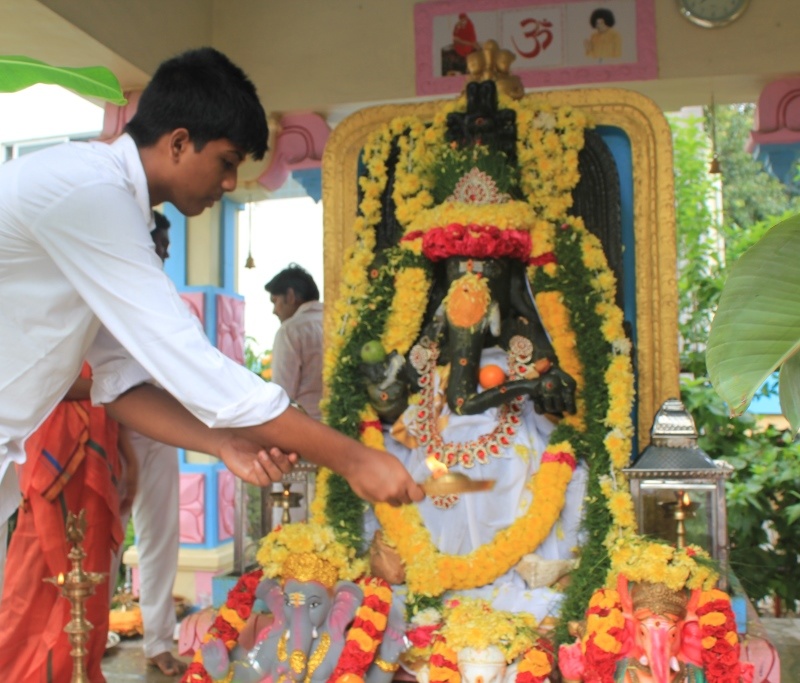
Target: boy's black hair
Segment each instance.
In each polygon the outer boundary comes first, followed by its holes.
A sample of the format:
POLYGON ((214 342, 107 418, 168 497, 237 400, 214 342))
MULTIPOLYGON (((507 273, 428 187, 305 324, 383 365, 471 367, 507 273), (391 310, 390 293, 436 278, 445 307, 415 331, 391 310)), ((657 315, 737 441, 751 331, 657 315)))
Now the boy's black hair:
POLYGON ((591 13, 590 20, 590 25, 595 29, 598 19, 602 19, 607 27, 612 28, 615 23, 615 18, 613 13, 611 10, 604 8, 598 8, 591 13))
POLYGON ((265 112, 259 100, 255 87, 242 70, 220 52, 209 46, 180 54, 162 63, 141 95, 136 113, 125 129, 140 147, 152 146, 164 135, 178 128, 186 128, 198 152, 210 141, 226 138, 257 159, 262 159, 267 149, 268 130, 265 112))
POLYGON ((296 263, 290 263, 288 267, 281 271, 270 280, 265 286, 265 290, 273 295, 285 295, 290 287, 294 292, 304 302, 315 301, 319 301, 319 290, 310 273, 296 263))

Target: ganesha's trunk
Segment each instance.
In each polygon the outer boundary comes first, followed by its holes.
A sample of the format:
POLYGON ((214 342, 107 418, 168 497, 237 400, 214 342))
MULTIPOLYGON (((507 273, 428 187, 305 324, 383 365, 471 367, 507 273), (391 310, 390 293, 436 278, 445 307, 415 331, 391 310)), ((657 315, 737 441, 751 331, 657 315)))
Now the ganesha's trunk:
POLYGON ((298 612, 290 622, 289 635, 286 648, 288 657, 289 671, 289 677, 296 683, 302 683, 305 679, 308 663, 308 654, 312 646, 313 639, 312 628, 307 615, 303 612, 303 604, 298 608, 298 612))
POLYGON ((668 628, 652 628, 650 632, 651 645, 650 660, 650 665, 653 677, 655 683, 670 683, 670 661, 672 657, 668 628))

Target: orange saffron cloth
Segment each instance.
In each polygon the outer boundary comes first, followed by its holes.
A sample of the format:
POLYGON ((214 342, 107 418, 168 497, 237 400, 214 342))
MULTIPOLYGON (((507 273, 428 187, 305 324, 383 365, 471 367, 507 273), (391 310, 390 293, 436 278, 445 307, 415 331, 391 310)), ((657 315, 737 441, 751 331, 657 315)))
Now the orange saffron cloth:
MULTIPOLYGON (((92 625, 85 660, 90 682, 97 683, 105 681, 100 665, 107 640, 110 592, 108 582, 112 551, 118 547, 123 537, 119 516, 119 500, 116 486, 120 465, 118 451, 118 423, 106 416, 105 409, 91 406, 91 402, 63 400, 26 443, 27 460, 19 471, 23 499, 9 547, 0 611, 0 667, 5 679, 19 683, 58 683, 70 680, 73 665, 68 638, 64 628, 70 619, 70 603, 56 586, 43 582, 45 578, 68 573, 71 568, 66 530, 67 512, 77 514, 84 508, 87 525, 82 547, 86 554, 83 563, 84 570, 106 573, 106 580, 95 587, 95 594, 86 600, 86 617, 92 625)), ((81 377, 90 376, 86 365, 81 377)))

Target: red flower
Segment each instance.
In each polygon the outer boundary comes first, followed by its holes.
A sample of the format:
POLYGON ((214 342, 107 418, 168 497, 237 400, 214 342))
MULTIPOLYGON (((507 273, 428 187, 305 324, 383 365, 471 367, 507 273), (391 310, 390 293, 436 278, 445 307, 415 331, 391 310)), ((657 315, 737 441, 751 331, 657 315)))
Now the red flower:
POLYGON ((427 647, 432 643, 434 634, 438 629, 440 625, 434 624, 435 625, 421 626, 417 627, 407 632, 407 636, 412 645, 416 647, 423 648, 427 647))
POLYGON ((214 683, 200 662, 191 662, 188 666, 181 680, 181 683, 214 683))

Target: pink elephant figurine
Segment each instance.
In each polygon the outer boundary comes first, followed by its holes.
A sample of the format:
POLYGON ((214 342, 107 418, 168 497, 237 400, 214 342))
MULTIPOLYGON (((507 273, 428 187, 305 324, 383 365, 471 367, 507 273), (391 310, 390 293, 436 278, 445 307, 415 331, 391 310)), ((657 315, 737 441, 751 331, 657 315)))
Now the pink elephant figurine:
POLYGON ((673 590, 660 583, 640 582, 629 586, 627 579, 621 574, 618 581, 618 590, 627 626, 632 626, 633 640, 630 649, 618 670, 618 680, 624 683, 683 683, 692 669, 702 669, 699 628, 695 611, 698 603, 700 591, 673 590))

